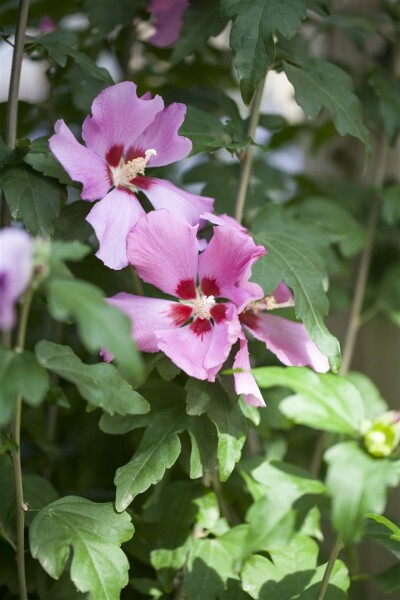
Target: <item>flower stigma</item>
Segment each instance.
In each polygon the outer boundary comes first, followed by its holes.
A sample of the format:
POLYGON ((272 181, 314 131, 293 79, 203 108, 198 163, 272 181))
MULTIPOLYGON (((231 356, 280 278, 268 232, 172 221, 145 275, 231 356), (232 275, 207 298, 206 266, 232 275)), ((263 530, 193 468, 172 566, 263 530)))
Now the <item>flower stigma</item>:
POLYGON ((114 185, 116 188, 120 185, 130 188, 137 188, 130 182, 139 175, 144 175, 147 164, 151 157, 157 155, 156 149, 149 149, 145 151, 145 157, 137 157, 125 163, 122 157, 118 167, 109 167, 110 169, 114 185))
POLYGON ((202 320, 205 319, 210 319, 211 315, 210 310, 216 303, 215 299, 213 295, 207 296, 202 295, 193 301, 193 305, 195 316, 202 320))

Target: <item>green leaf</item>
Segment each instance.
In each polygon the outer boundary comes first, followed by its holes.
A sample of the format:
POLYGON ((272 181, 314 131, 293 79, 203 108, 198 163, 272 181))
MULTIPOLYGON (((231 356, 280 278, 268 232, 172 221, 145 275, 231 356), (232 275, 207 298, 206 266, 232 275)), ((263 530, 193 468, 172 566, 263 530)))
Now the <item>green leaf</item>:
POLYGON ((50 150, 47 137, 41 137, 32 141, 28 153, 25 157, 25 162, 32 166, 35 170, 40 172, 49 177, 52 177, 56 179, 61 183, 68 185, 74 185, 74 184, 61 165, 57 160, 50 150))
POLYGON ((290 396, 280 403, 280 409, 284 415, 297 423, 318 429, 351 435, 358 436, 361 424, 365 416, 363 404, 359 391, 344 377, 335 376, 330 374, 318 374, 306 368, 300 367, 262 367, 251 370, 261 388, 267 388, 277 386, 284 386, 296 392, 296 396, 290 396))
POLYGON ((14 408, 15 402, 18 396, 22 396, 25 401, 32 406, 38 406, 43 400, 49 385, 49 381, 47 373, 38 363, 34 355, 30 352, 26 351, 19 353, 9 350, 7 350, 0 346, 0 426, 2 427, 10 421, 14 408))
POLYGON ((400 116, 399 112, 400 98, 400 84, 399 80, 392 77, 389 72, 381 69, 374 71, 367 81, 370 83, 379 99, 379 110, 390 144, 394 144, 400 132, 400 116))
POLYGON ((188 415, 200 415, 206 412, 208 404, 213 400, 214 394, 214 386, 208 382, 192 378, 189 378, 185 386, 186 394, 186 401, 187 405, 186 410, 188 415))
POLYGON ((0 173, 0 185, 5 195, 13 219, 21 219, 29 232, 34 235, 51 235, 54 228, 54 223, 60 211, 61 204, 66 197, 65 189, 52 179, 41 176, 31 169, 21 166, 4 169, 0 173))
POLYGON ((363 539, 367 539, 375 542, 387 549, 399 559, 400 559, 400 528, 384 516, 372 513, 367 514, 368 519, 363 539))
POLYGON ((284 227, 277 231, 270 230, 261 232, 255 236, 256 241, 268 248, 268 254, 260 259, 253 268, 253 280, 261 285, 265 294, 271 293, 282 280, 292 289, 296 300, 295 309, 297 318, 302 320, 310 337, 316 344, 322 353, 328 357, 331 369, 335 372, 339 370, 340 364, 340 348, 337 339, 329 333, 322 318, 327 314, 329 305, 323 286, 323 282, 326 274, 324 261, 313 246, 303 241, 295 231, 284 227))
POLYGON ((194 417, 187 420, 187 430, 190 436, 191 444, 190 467, 190 478, 195 479, 201 477, 206 474, 214 471, 217 465, 217 455, 218 439, 215 426, 204 416, 199 417, 194 417))
MULTIPOLYGON (((325 572, 326 565, 317 566, 318 546, 315 541, 305 536, 298 535, 287 546, 280 548, 273 548, 269 550, 270 559, 257 555, 252 556, 246 562, 241 573, 243 588, 253 598, 257 600, 280 600, 284 599, 299 600, 314 600, 317 596, 321 581, 325 572)), ((325 595, 325 600, 345 600, 350 581, 346 567, 341 561, 337 560, 334 565, 333 569, 325 595)))
POLYGON ((346 378, 351 384, 357 388, 360 394, 364 407, 365 416, 369 419, 372 419, 378 416, 382 413, 388 410, 388 406, 385 400, 381 396, 379 390, 367 376, 361 373, 352 371, 347 374, 346 378))
POLYGON ((87 55, 72 48, 77 43, 77 38, 75 34, 69 31, 61 30, 57 30, 43 35, 35 40, 37 44, 45 49, 48 55, 54 59, 54 61, 62 67, 66 67, 67 57, 72 57, 81 67, 86 74, 102 81, 109 85, 114 83, 108 71, 102 67, 98 67, 94 61, 87 55))
POLYGON ((214 0, 192 0, 183 17, 183 24, 178 41, 176 43, 171 56, 172 63, 177 63, 197 50, 202 50, 211 36, 218 35, 225 26, 226 22, 220 15, 219 8, 219 3, 214 0))
POLYGON ((332 496, 332 521, 345 544, 355 541, 360 537, 363 531, 365 520, 369 512, 380 513, 384 511, 389 487, 396 486, 399 482, 399 476, 394 462, 387 459, 377 459, 368 455, 354 442, 343 442, 332 447, 326 452, 324 457, 328 465, 326 484, 332 496))
POLYGON ((129 383, 123 379, 113 365, 105 363, 93 365, 86 365, 78 358, 68 346, 62 346, 42 339, 36 346, 36 356, 42 366, 76 385, 80 393, 89 403, 102 409, 112 415, 116 411, 119 415, 148 413, 150 407, 146 401, 138 392, 134 391, 129 383))
POLYGON ((137 495, 142 493, 150 487, 161 480, 166 470, 173 466, 179 456, 181 449, 181 445, 178 435, 184 428, 186 416, 180 412, 179 408, 173 407, 155 414, 145 432, 137 450, 131 461, 117 470, 114 481, 116 488, 116 507, 118 511, 123 511, 134 499, 137 495))
POLYGON ((289 80, 295 88, 295 98, 308 117, 315 118, 320 111, 324 107, 331 111, 336 129, 340 135, 348 134, 356 137, 361 140, 368 152, 370 152, 369 133, 362 121, 361 103, 354 93, 352 79, 345 71, 333 64, 322 59, 313 57, 298 53, 294 53, 289 56, 288 62, 284 62, 284 70, 289 80))
POLYGON ((275 58, 275 51, 274 34, 278 32, 288 39, 292 37, 300 28, 302 19, 306 18, 306 6, 304 0, 222 0, 221 6, 224 14, 229 17, 233 17, 233 23, 230 38, 230 45, 235 54, 235 64, 239 79, 242 96, 245 103, 249 104, 255 92, 275 58))
POLYGON ((399 327, 400 327, 400 289, 398 284, 400 275, 400 264, 397 262, 388 267, 383 276, 378 289, 378 296, 377 300, 379 309, 383 311, 389 319, 399 327))
POLYGON ((125 314, 108 304, 104 299, 102 292, 96 287, 86 282, 75 280, 53 278, 48 284, 48 299, 50 312, 56 320, 67 321, 72 317, 77 322, 81 339, 89 351, 98 351, 106 348, 127 370, 134 377, 140 377, 141 364, 131 336, 131 323, 125 314))
POLYGON ((52 503, 38 513, 33 520, 30 530, 30 548, 33 557, 39 560, 43 568, 51 577, 58 579, 65 568, 71 555, 70 577, 80 592, 89 592, 97 600, 113 600, 119 596, 119 592, 128 582, 129 563, 119 545, 131 538, 134 531, 130 517, 127 513, 117 514, 114 509, 112 503, 97 504, 86 499, 74 496, 67 496, 52 503))
POLYGON ((392 225, 396 224, 400 222, 400 183, 395 183, 390 185, 379 191, 383 203, 382 210, 383 216, 385 220, 388 224, 392 225))
POLYGON ((400 587, 400 562, 396 562, 396 563, 383 572, 376 575, 373 578, 380 586, 383 590, 385 594, 395 593, 400 587))
POLYGON ((197 539, 194 543, 189 558, 186 571, 184 575, 183 588, 185 596, 191 600, 214 600, 218 598, 225 588, 228 580, 237 578, 233 565, 232 557, 229 551, 219 539, 197 539))
POLYGON ((188 106, 185 120, 178 133, 187 137, 191 140, 193 145, 191 155, 197 154, 203 152, 214 152, 221 148, 231 148, 231 137, 224 127, 220 120, 216 117, 192 106, 188 106))

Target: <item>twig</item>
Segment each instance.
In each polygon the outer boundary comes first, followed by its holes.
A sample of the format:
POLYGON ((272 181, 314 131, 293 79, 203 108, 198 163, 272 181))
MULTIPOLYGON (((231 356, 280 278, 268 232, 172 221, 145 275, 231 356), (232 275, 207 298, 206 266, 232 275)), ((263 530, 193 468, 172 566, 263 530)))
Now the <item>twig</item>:
MULTIPOLYGON (((5 140, 6 144, 9 148, 14 148, 16 140, 17 130, 18 102, 21 70, 28 13, 29 7, 29 0, 20 0, 18 13, 14 48, 11 72, 6 119, 5 140)), ((9 227, 11 220, 10 213, 3 194, 2 205, 2 227, 9 227)))
POLYGON ((334 545, 330 554, 326 569, 322 580, 320 589, 316 600, 323 600, 326 591, 329 584, 330 577, 336 560, 343 546, 338 536, 335 541, 334 545))
MULTIPOLYGON (((251 174, 254 151, 254 145, 251 143, 245 152, 242 164, 238 190, 235 203, 235 218, 240 222, 242 221, 245 202, 251 174)), ((251 111, 248 134, 251 139, 254 140, 256 129, 259 123, 260 107, 266 79, 266 76, 261 83, 255 94, 252 102, 251 111)))
MULTIPOLYGON (((25 578, 24 515, 25 512, 23 494, 23 485, 21 464, 20 447, 21 414, 22 412, 22 395, 17 395, 13 425, 13 440, 15 443, 15 448, 12 452, 12 456, 15 484, 16 501, 17 547, 18 586, 19 588, 20 600, 27 600, 26 577, 25 578)), ((33 294, 33 290, 30 286, 26 293, 21 312, 18 331, 17 344, 15 350, 17 352, 22 352, 25 346, 26 332, 28 318, 33 294)))

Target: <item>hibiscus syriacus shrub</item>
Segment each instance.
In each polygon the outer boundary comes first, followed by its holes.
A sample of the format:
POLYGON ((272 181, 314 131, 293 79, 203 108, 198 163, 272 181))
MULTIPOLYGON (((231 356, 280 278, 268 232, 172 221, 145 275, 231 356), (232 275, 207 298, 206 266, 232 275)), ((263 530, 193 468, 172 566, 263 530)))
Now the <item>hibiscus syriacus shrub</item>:
MULTIPOLYGON (((397 3, 386 0, 358 9, 325 0, 68 0, 61 2, 20 0, 0 6, 2 51, 11 73, 8 101, 1 104, 0 173, 2 227, 0 237, 0 598, 42 600, 144 598, 187 600, 376 600, 399 593, 399 532, 394 489, 399 481, 400 412, 381 397, 380 384, 389 401, 396 396, 396 358, 392 350, 400 313, 398 253, 399 187, 395 150, 400 128, 399 46, 400 16, 397 3), (372 567, 369 555, 381 557, 372 567)), ((8 96, 7 68, 1 92, 8 96)))

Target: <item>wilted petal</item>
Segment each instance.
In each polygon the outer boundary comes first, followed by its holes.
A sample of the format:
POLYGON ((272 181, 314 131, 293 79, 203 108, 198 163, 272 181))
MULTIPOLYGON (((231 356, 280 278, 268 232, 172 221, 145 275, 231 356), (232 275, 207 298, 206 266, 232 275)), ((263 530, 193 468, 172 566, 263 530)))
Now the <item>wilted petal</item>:
POLYGON ((176 327, 174 320, 174 310, 180 304, 173 302, 156 298, 150 298, 132 295, 125 293, 120 293, 106 300, 111 304, 118 308, 128 315, 132 323, 132 334, 139 350, 152 353, 159 350, 157 337, 155 333, 158 329, 165 330, 176 327))
POLYGON ((85 119, 82 130, 82 135, 87 146, 97 154, 105 159, 107 153, 112 147, 121 146, 125 149, 134 146, 137 139, 154 119, 156 115, 164 106, 162 98, 157 95, 154 99, 138 98, 136 91, 136 85, 132 82, 125 81, 104 89, 95 99, 91 108, 92 115, 85 119))
POLYGON ((241 369, 244 371, 240 372, 234 373, 235 390, 238 395, 243 394, 246 403, 255 406, 266 406, 260 390, 253 375, 252 376, 248 348, 248 343, 245 337, 242 335, 240 339, 240 348, 236 355, 233 365, 233 369, 241 369))
POLYGON ((92 226, 95 231, 99 244, 99 249, 96 255, 108 267, 116 270, 121 269, 128 265, 127 250, 127 240, 128 234, 137 222, 145 213, 139 202, 133 193, 117 187, 108 194, 91 209, 86 219, 92 226))
POLYGON ((166 293, 186 299, 196 298, 195 285, 198 259, 197 228, 185 223, 166 211, 161 210, 151 212, 139 221, 137 225, 128 237, 127 252, 129 262, 134 265, 143 280, 157 287, 166 293))
POLYGON ((175 43, 179 36, 183 21, 183 15, 189 3, 189 0, 152 0, 149 5, 148 11, 154 15, 156 32, 148 41, 150 43, 158 47, 164 47, 169 46, 175 43))
POLYGON ((148 167, 155 167, 167 165, 182 159, 188 155, 192 148, 192 143, 188 138, 178 135, 178 131, 182 124, 186 113, 186 106, 183 104, 174 103, 158 113, 153 121, 140 136, 136 143, 137 147, 144 151, 148 149, 155 149, 157 154, 151 157, 148 163, 148 167))
POLYGON ((263 313, 253 314, 242 313, 241 318, 242 322, 251 332, 255 338, 265 343, 268 349, 275 354, 282 363, 288 366, 309 366, 318 372, 327 372, 329 369, 328 359, 320 352, 316 345, 309 337, 304 326, 300 323, 293 322, 278 316, 263 313))
POLYGON ((259 285, 246 281, 251 273, 251 266, 258 258, 266 253, 265 247, 257 246, 249 235, 235 228, 222 226, 214 228, 214 234, 206 249, 199 257, 199 278, 203 293, 230 298, 238 307, 238 313, 249 301, 258 299, 263 296, 263 292, 259 285))
POLYGON ((185 191, 177 187, 168 181, 149 177, 138 177, 133 181, 137 187, 144 192, 155 209, 166 209, 180 219, 193 225, 198 223, 200 219, 200 215, 205 211, 209 211, 213 209, 214 199, 193 194, 185 191))
POLYGON ((63 120, 58 120, 55 125, 55 133, 49 140, 50 149, 62 165, 70 177, 74 180, 83 184, 81 198, 92 201, 104 197, 112 186, 109 176, 107 164, 96 154, 91 150, 81 145, 76 139, 70 130, 65 124, 63 120))
POLYGON ((0 329, 5 330, 10 330, 13 326, 15 322, 15 313, 14 306, 20 295, 24 292, 30 281, 32 266, 32 240, 28 234, 22 230, 8 228, 0 231, 0 329))

